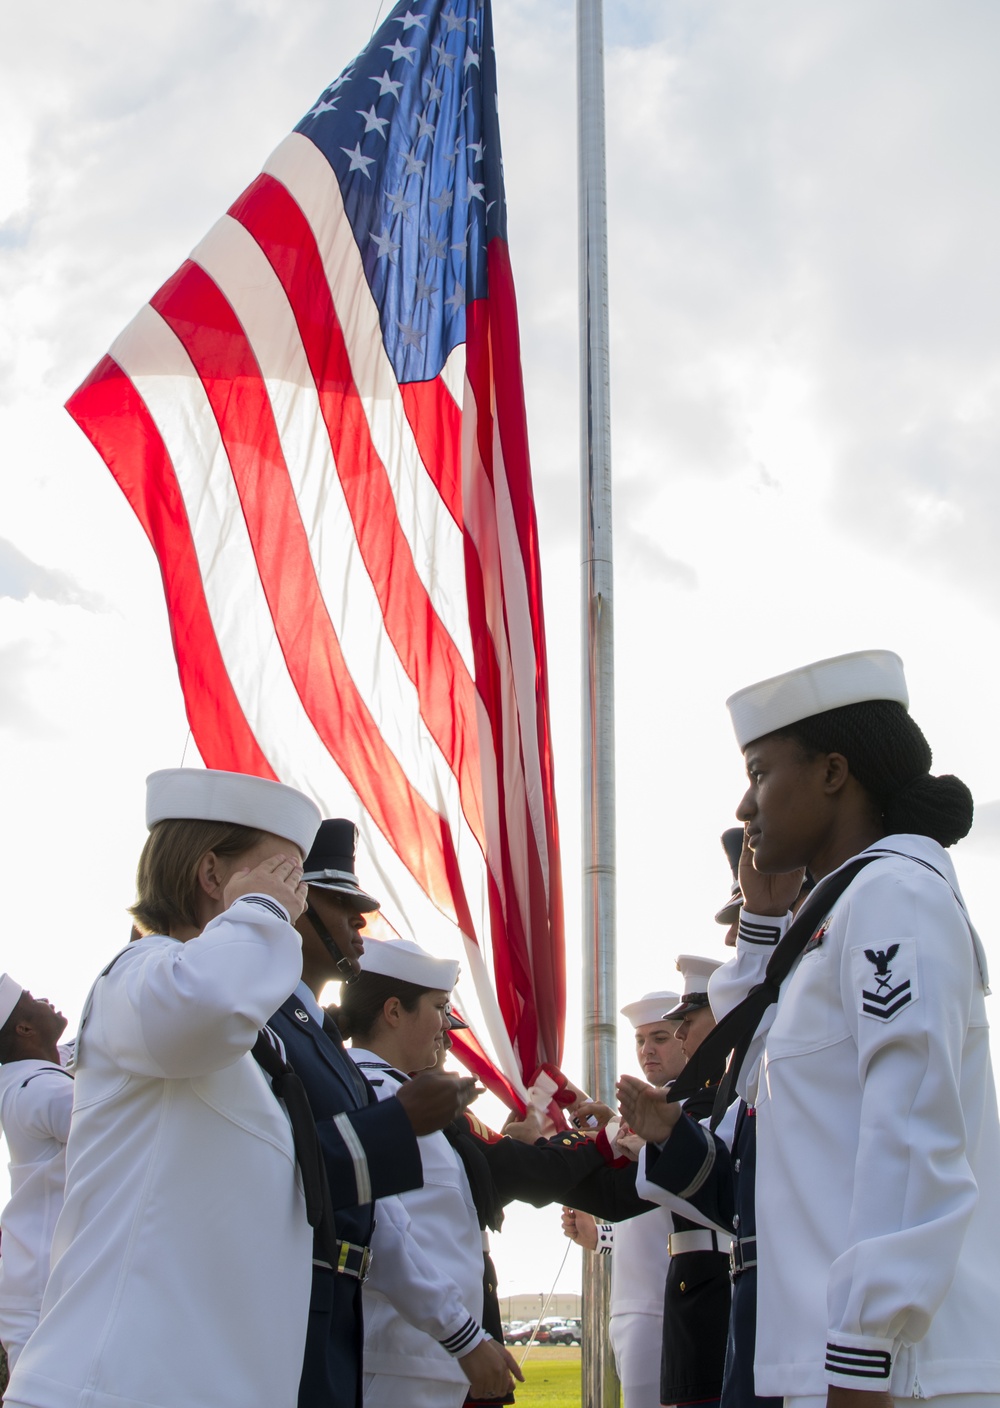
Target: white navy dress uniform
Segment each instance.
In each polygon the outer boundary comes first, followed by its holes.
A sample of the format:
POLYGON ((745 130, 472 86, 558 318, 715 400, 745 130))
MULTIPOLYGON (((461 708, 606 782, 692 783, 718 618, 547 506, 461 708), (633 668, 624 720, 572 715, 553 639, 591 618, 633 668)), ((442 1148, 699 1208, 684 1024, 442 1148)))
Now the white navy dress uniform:
MULTIPOLYGON (((623 1408, 660 1408, 660 1360, 662 1347, 664 1292, 669 1261, 669 1239, 674 1229, 670 1209, 659 1207, 617 1224, 604 1224, 598 1251, 612 1255, 610 1306, 608 1333, 622 1387, 623 1408)), ((634 1028, 658 1021, 681 1000, 678 992, 652 992, 620 1009, 634 1028)))
MULTIPOLYGON (((12 1061, 0 1067, 0 1130, 8 1141, 11 1196, 0 1217, 3 1250, 0 1259, 0 1338, 12 1369, 36 1324, 49 1271, 50 1250, 55 1222, 63 1203, 66 1149, 73 1103, 73 1078, 63 1066, 39 1059, 12 1061)), ((0 976, 0 1028, 10 1017, 23 990, 9 975, 0 976)))
MULTIPOLYGON (((470 1385, 457 1360, 483 1342, 483 1243, 479 1220, 462 1161, 442 1132, 419 1137, 424 1186, 379 1201, 369 1276, 364 1286, 364 1404, 371 1408, 461 1408, 470 1385)), ((458 963, 435 958, 408 939, 368 943, 360 961, 363 970, 387 973, 428 988, 450 991, 458 978, 458 963)), ((358 1047, 349 1052, 382 1101, 393 1096, 408 1077, 376 1054, 358 1047)))
MULTIPOLYGON (((889 835, 860 854, 878 856, 852 882, 816 931, 768 1011, 745 1061, 742 1094, 756 1109, 759 1157, 757 1191, 758 1319, 755 1369, 757 1391, 797 1405, 825 1403, 828 1385, 891 1392, 899 1400, 928 1400, 938 1408, 993 1408, 1000 1403, 1000 1346, 996 1332, 1000 1228, 1000 1127, 989 1051, 986 962, 946 850, 924 835, 889 835)), ((730 703, 740 746, 803 717, 868 698, 907 701, 901 663, 886 651, 795 671, 790 690, 778 678, 730 703)), ((709 998, 719 1020, 757 983, 789 920, 743 914, 736 957, 712 977, 709 998)))
MULTIPOLYGON (((76 1101, 67 1152, 66 1198, 54 1234, 51 1271, 38 1327, 20 1356, 5 1399, 8 1405, 40 1408, 295 1408, 307 1324, 313 1238, 297 1173, 289 1120, 250 1052, 265 1021, 294 988, 301 971, 300 939, 282 906, 264 894, 241 898, 186 944, 159 934, 133 943, 99 976, 86 1003, 76 1055, 76 1101)), ((149 779, 147 822, 173 817, 235 821, 285 836, 307 851, 321 816, 308 798, 276 783, 229 774, 174 769, 149 779)))

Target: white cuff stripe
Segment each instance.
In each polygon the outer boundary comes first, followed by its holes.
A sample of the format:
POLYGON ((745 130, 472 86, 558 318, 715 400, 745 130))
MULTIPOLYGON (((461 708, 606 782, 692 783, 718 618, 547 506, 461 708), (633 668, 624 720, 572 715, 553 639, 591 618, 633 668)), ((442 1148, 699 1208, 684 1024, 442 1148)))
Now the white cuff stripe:
POLYGON ((693 1194, 700 1190, 708 1177, 714 1165, 716 1158, 716 1149, 713 1137, 698 1125, 698 1130, 705 1139, 707 1144, 707 1151, 705 1160, 695 1177, 687 1188, 679 1192, 678 1196, 683 1199, 688 1199, 693 1194))
POLYGON ((364 1205, 372 1202, 372 1193, 370 1177, 365 1151, 358 1136, 346 1113, 334 1116, 334 1123, 339 1131, 352 1158, 357 1188, 357 1205, 364 1205))

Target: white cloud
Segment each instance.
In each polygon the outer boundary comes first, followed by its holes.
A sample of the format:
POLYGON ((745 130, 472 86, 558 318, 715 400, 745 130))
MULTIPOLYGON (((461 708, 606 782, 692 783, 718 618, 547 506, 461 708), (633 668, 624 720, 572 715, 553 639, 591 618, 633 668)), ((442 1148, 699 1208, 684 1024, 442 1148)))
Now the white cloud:
POLYGON ((59 570, 45 567, 33 561, 12 543, 0 537, 0 596, 22 601, 31 596, 65 605, 77 605, 93 610, 101 608, 103 604, 97 595, 84 589, 68 574, 59 570))

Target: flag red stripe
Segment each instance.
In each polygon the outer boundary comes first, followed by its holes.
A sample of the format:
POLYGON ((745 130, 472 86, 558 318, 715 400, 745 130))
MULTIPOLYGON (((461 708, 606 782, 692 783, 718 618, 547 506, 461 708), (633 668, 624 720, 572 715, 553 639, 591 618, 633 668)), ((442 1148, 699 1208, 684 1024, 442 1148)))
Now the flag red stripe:
POLYGON ((198 750, 207 766, 277 779, 247 721, 228 676, 206 601, 198 559, 181 490, 163 440, 138 391, 113 359, 105 355, 67 403, 67 409, 106 462, 145 531, 159 561, 173 643, 190 724, 198 750))
MULTIPOLYGON (((412 552, 400 525, 389 478, 371 440, 369 424, 354 380, 344 336, 312 231, 302 211, 282 184, 262 174, 233 205, 228 213, 245 227, 262 249, 287 295, 316 384, 323 416, 359 546, 378 598, 388 634, 418 694, 421 715, 459 784, 463 812, 483 851, 486 845, 478 764, 477 724, 473 681, 458 650, 434 609, 413 562, 412 552)), ((425 463, 443 461, 446 447, 435 442, 425 463)))
POLYGON ((427 382, 400 384, 400 391, 405 411, 424 466, 458 527, 462 527, 462 412, 441 377, 427 382))
MULTIPOLYGON (((493 942, 492 956, 498 1003, 509 1031, 517 1033, 517 1047, 523 1070, 535 1070, 542 1059, 555 1060, 562 1049, 557 1029, 552 1028, 553 1004, 542 994, 539 978, 533 972, 521 911, 525 898, 518 894, 510 858, 504 780, 501 774, 494 779, 499 801, 501 855, 500 870, 507 901, 505 918, 495 877, 491 874, 491 917, 493 934, 506 937, 507 943, 493 942), (535 1009, 545 1006, 544 1054, 539 1054, 539 1026, 535 1009)), ((466 530, 466 579, 476 672, 476 684, 490 720, 494 754, 499 774, 504 753, 501 667, 492 637, 486 605, 482 565, 474 539, 466 530)), ((461 481, 461 416, 452 396, 439 382, 403 387, 407 411, 421 457, 425 464, 440 452, 434 432, 442 422, 450 427, 447 449, 455 458, 450 475, 461 481)), ((481 448, 486 447, 485 464, 492 466, 493 441, 490 409, 489 305, 480 302, 466 310, 470 344, 478 336, 477 345, 485 357, 477 377, 481 448)), ((547 953, 551 948, 549 916, 545 908, 545 885, 528 809, 520 823, 525 828, 534 893, 530 892, 532 932, 540 937, 536 948, 547 953)), ((554 966, 543 962, 543 983, 554 977, 554 966)), ((466 354, 476 362, 473 351, 466 354)))
MULTIPOLYGON (((508 248, 503 240, 493 239, 487 251, 496 410, 508 486, 527 587, 536 666, 536 721, 548 857, 559 856, 559 844, 548 692, 548 674, 537 521, 532 490, 515 289, 508 248)), ((548 1058, 559 1062, 565 1021, 565 954, 563 944, 547 943, 533 946, 532 956, 544 1048, 556 1053, 548 1058)), ((549 864, 548 922, 556 934, 563 933, 563 902, 559 864, 549 864)), ((530 889, 535 900, 545 893, 541 875, 530 889)))
POLYGON ((492 1063, 472 1031, 468 1030, 455 1030, 449 1034, 457 1057, 465 1067, 481 1081, 483 1085, 512 1110, 523 1116, 527 1107, 510 1084, 492 1063))
MULTIPOLYGON (((539 1057, 537 1010, 538 993, 533 979, 531 957, 510 856, 506 791, 502 763, 506 753, 503 732, 503 682, 497 653, 491 637, 481 562, 471 535, 466 533, 466 577, 476 665, 476 683, 491 722, 497 768, 496 785, 501 826, 501 880, 508 898, 505 925, 501 914, 493 913, 494 933, 506 933, 507 945, 493 944, 493 960, 501 1011, 516 1014, 510 1032, 517 1032, 517 1050, 524 1074, 538 1067, 539 1057)), ((491 362, 489 339, 490 317, 488 302, 479 299, 467 307, 467 375, 477 407, 476 436, 484 468, 492 486, 491 362)), ((529 816, 518 821, 527 827, 527 846, 535 846, 529 816)), ((548 944, 547 919, 537 931, 541 944, 548 944)))
POLYGON ((187 261, 150 301, 186 349, 212 407, 237 487, 259 573, 289 673, 315 729, 381 830, 435 904, 446 914, 454 914, 464 933, 475 936, 447 822, 411 787, 397 759, 388 748, 352 680, 321 593, 260 370, 233 311, 219 289, 197 265, 187 261))

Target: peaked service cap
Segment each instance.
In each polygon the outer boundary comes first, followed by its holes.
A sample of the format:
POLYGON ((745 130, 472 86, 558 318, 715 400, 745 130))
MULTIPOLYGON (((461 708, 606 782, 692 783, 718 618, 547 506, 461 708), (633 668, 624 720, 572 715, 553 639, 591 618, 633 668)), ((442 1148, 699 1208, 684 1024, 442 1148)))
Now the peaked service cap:
POLYGON ((397 978, 427 989, 450 991, 457 982, 460 966, 457 960, 436 958, 412 940, 404 939, 368 941, 359 961, 362 972, 369 972, 397 978))
POLYGON ((624 1006, 621 1011, 634 1028, 663 1020, 665 1012, 680 1002, 680 995, 672 991, 649 992, 641 998, 624 1006))
POLYGON ((909 700, 901 658, 890 650, 872 650, 855 652, 822 660, 765 680, 737 691, 726 701, 740 749, 751 742, 776 730, 829 710, 867 701, 884 700, 897 702, 908 708, 909 700))
POLYGON ((0 1027, 6 1024, 13 1012, 24 990, 12 977, 5 973, 0 978, 0 1027))
POLYGON ((264 831, 295 843, 305 855, 309 850, 320 824, 321 814, 315 803, 304 794, 284 784, 252 775, 210 769, 176 768, 157 771, 147 777, 146 824, 150 829, 160 821, 170 819, 205 820, 241 825, 264 831))
POLYGON ((322 820, 312 847, 305 860, 303 878, 309 885, 347 896, 356 901, 359 912, 366 913, 380 909, 380 902, 359 887, 356 872, 356 853, 358 829, 354 822, 341 818, 322 820))
POLYGON ((709 1004, 708 993, 708 984, 711 974, 721 966, 721 961, 693 955, 680 955, 677 960, 676 966, 682 976, 684 992, 679 1004, 662 1014, 670 1020, 678 1020, 709 1004))

